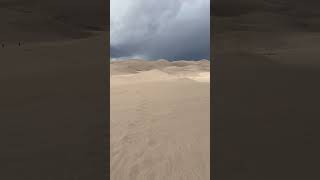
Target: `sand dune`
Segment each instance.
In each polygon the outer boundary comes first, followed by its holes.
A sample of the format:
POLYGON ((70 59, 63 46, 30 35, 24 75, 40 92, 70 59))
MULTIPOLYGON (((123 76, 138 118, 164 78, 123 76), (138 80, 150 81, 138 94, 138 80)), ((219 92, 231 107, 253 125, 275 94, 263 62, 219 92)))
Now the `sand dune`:
POLYGON ((209 61, 203 61, 191 62, 183 61, 179 62, 157 61, 130 60, 126 61, 117 61, 111 63, 111 148, 111 180, 123 180, 127 179, 138 180, 174 180, 178 179, 191 180, 202 180, 209 179, 210 169, 210 123, 209 110, 210 106, 209 69, 209 61))
POLYGON ((174 81, 183 79, 186 80, 192 80, 200 82, 205 82, 209 83, 210 79, 210 65, 208 60, 196 61, 177 61, 171 62, 162 60, 156 61, 134 60, 129 60, 125 61, 117 61, 111 62, 111 85, 128 84, 141 83, 157 81, 174 81))

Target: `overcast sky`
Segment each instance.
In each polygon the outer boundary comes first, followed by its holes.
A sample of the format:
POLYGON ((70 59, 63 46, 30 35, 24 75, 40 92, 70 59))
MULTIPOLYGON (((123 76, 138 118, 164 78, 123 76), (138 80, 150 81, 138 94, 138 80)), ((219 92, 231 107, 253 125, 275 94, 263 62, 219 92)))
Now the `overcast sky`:
POLYGON ((112 58, 118 58, 122 59, 129 58, 160 59, 177 60, 188 60, 209 59, 210 49, 210 0, 111 0, 111 37, 110 41, 111 45, 111 54, 112 58))

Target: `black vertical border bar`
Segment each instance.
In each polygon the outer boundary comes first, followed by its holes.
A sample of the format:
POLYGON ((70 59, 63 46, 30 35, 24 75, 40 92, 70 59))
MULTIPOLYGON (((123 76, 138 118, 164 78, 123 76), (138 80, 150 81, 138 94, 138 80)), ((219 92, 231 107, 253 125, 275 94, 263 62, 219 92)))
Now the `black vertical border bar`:
POLYGON ((213 122, 213 83, 214 83, 213 76, 213 64, 214 60, 213 53, 213 26, 212 22, 213 14, 212 12, 213 0, 210 0, 210 179, 213 179, 213 163, 214 165, 213 158, 214 139, 213 127, 214 129, 213 122))
POLYGON ((217 100, 219 97, 215 95, 218 94, 216 86, 217 84, 217 77, 218 75, 217 70, 219 69, 218 65, 220 60, 215 56, 215 29, 214 25, 215 19, 213 11, 214 9, 214 3, 216 3, 216 0, 210 0, 210 175, 211 179, 219 180, 219 167, 217 163, 215 162, 219 162, 218 157, 219 159, 219 150, 217 146, 219 138, 219 119, 217 119, 218 116, 216 115, 218 111, 219 105, 217 105, 218 100, 217 100))
POLYGON ((107 64, 106 62, 105 81, 105 89, 106 95, 105 93, 106 99, 106 123, 105 127, 106 129, 106 133, 105 137, 106 137, 105 143, 106 149, 106 172, 107 180, 111 179, 110 178, 110 1, 108 0, 106 4, 107 4, 106 9, 107 15, 108 15, 106 24, 107 26, 106 28, 108 32, 107 34, 106 41, 107 46, 106 51, 108 55, 108 59, 106 59, 107 64))
MULTIPOLYGON (((64 54, 59 51, 64 58, 75 58, 74 63, 64 64, 60 62, 55 66, 56 54, 50 52, 43 56, 35 56, 37 49, 25 49, 33 55, 25 57, 19 55, 23 51, 13 49, 8 53, 2 54, 6 49, 0 52, 0 67, 8 71, 1 73, 0 82, 0 142, 0 179, 16 180, 20 179, 45 180, 89 179, 96 180, 107 180, 110 173, 109 167, 110 161, 109 155, 110 119, 109 53, 109 30, 110 18, 109 7, 110 1, 96 0, 92 1, 79 1, 79 6, 66 1, 50 1, 15 2, 9 1, 0 3, 1 12, 11 11, 17 11, 17 16, 12 17, 18 20, 16 25, 23 24, 36 31, 31 37, 36 37, 38 29, 51 39, 54 33, 66 33, 58 29, 42 28, 46 25, 46 21, 61 13, 70 16, 70 23, 86 25, 86 19, 83 24, 78 16, 79 11, 85 15, 97 11, 95 15, 87 18, 99 18, 96 26, 105 26, 100 31, 105 34, 104 40, 99 39, 96 45, 97 49, 78 49, 64 54), (25 71, 19 71, 23 64, 19 64, 19 60, 25 61, 31 57, 36 57, 29 63, 49 62, 44 68, 35 66, 35 68, 26 67, 25 71), (77 57, 85 55, 93 55, 99 52, 98 59, 94 59, 84 67, 77 62, 77 57), (26 13, 18 13, 18 8, 32 9, 26 13), (38 6, 49 3, 44 9, 39 10, 38 6), (43 13, 48 9, 52 9, 53 13, 43 13), (84 118, 78 123, 78 118, 84 118), (39 16, 42 21, 37 21, 39 16), (26 17, 20 19, 21 15, 26 17), (11 56, 16 53, 18 56, 11 56), (39 25, 36 23, 45 23, 39 25)), ((11 24, 6 21, 0 23, 0 27, 5 26, 11 31, 1 36, 19 37, 20 32, 17 28, 11 29, 11 24)), ((19 49, 25 46, 8 38, 8 42, 1 42, 7 45, 12 41, 19 49)), ((28 45, 31 40, 23 42, 28 45)))

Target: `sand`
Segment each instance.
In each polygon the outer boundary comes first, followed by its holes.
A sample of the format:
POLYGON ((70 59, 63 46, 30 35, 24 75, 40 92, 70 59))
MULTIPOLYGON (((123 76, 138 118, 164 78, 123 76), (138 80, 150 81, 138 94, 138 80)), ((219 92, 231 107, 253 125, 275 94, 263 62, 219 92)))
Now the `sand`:
POLYGON ((130 60, 123 61, 115 61, 111 63, 111 86, 110 90, 111 104, 111 142, 110 146, 111 166, 111 180, 124 180, 128 179, 133 180, 175 180, 179 179, 190 180, 204 180, 210 178, 210 93, 209 61, 188 61, 170 62, 163 60, 158 61, 130 60))

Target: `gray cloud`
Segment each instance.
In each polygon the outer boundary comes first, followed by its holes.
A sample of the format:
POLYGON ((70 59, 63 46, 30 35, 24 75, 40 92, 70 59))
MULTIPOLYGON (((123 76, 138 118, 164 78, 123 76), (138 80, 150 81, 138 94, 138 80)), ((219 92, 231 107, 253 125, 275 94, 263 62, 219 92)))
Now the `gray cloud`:
POLYGON ((111 56, 114 58, 139 57, 150 59, 168 59, 172 60, 179 59, 209 59, 210 45, 210 0, 164 0, 160 1, 154 0, 138 0, 133 3, 129 0, 111 0, 111 56))

